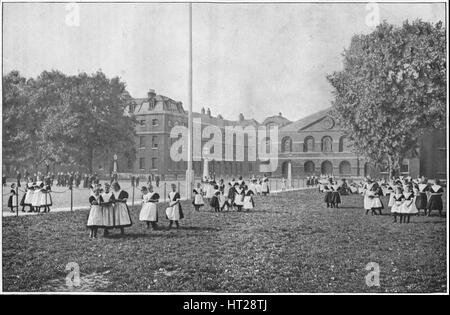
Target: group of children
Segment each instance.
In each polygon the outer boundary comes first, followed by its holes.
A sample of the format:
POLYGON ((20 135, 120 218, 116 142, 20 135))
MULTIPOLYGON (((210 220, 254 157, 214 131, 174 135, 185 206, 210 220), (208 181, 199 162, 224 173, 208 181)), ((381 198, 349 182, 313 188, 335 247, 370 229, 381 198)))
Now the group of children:
POLYGON ((325 195, 324 200, 327 206, 327 208, 331 207, 332 208, 339 208, 339 204, 341 204, 341 200, 340 185, 335 180, 330 178, 328 181, 328 183, 324 183, 319 185, 319 190, 325 193, 325 195))
POLYGON ((99 183, 91 187, 91 194, 89 198, 89 202, 91 206, 87 222, 87 227, 90 229, 90 238, 96 238, 98 229, 103 227, 105 236, 109 234, 109 230, 116 228, 120 228, 121 234, 124 234, 124 228, 133 225, 128 207, 126 203, 129 196, 126 191, 122 190, 118 182, 113 182, 112 186, 108 183, 104 183, 104 189, 99 183))
MULTIPOLYGON (((42 212, 49 212, 52 205, 51 189, 51 185, 46 185, 41 181, 33 182, 29 181, 25 187, 25 192, 20 202, 20 206, 22 206, 22 212, 25 212, 25 207, 29 208, 27 212, 42 212)), ((12 213, 14 212, 14 208, 18 209, 18 191, 15 183, 11 183, 10 195, 8 201, 8 207, 12 213)))
MULTIPOLYGON (((104 188, 99 184, 91 188, 91 194, 89 198, 89 202, 91 206, 86 226, 90 229, 90 238, 96 238, 98 229, 103 227, 104 231, 104 235, 108 235, 110 229, 119 228, 122 234, 124 234, 124 228, 133 225, 128 207, 126 203, 129 196, 127 192, 121 189, 118 182, 113 182, 112 186, 108 183, 104 183, 104 188)), ((141 189, 142 195, 142 206, 139 216, 139 220, 146 223, 148 229, 151 227, 155 230, 158 229, 158 215, 157 204, 160 198, 159 194, 153 191, 153 187, 150 185, 147 187, 143 186, 141 189)), ((169 221, 169 230, 175 224, 179 229, 179 220, 183 219, 184 217, 180 202, 181 196, 176 190, 176 185, 172 183, 172 191, 168 194, 169 200, 169 204, 166 210, 166 217, 169 221)))
MULTIPOLYGON (((265 175, 262 179, 251 178, 247 185, 241 177, 236 182, 233 178, 226 186, 222 178, 217 182, 213 179, 205 179, 202 183, 198 183, 197 188, 193 190, 193 203, 195 210, 199 211, 201 207, 205 205, 205 200, 209 203, 212 209, 217 212, 236 209, 239 213, 243 209, 248 211, 256 206, 252 197, 257 194, 261 194, 266 195, 270 193, 269 180, 265 175), (260 183, 261 189, 257 188, 260 183)), ((87 222, 87 226, 90 230, 90 238, 96 238, 98 229, 103 227, 106 236, 109 229, 120 227, 122 235, 124 232, 123 228, 132 225, 126 201, 128 194, 120 189, 120 185, 114 181, 111 192, 109 183, 104 183, 104 188, 99 184, 91 188, 91 195, 88 200, 91 206, 87 222)), ((146 223, 146 227, 154 230, 158 230, 158 209, 157 204, 161 196, 153 190, 153 186, 149 185, 141 187, 142 199, 142 204, 139 216, 139 220, 146 223)), ((179 221, 184 218, 183 210, 180 202, 181 198, 176 185, 171 185, 172 191, 168 194, 169 202, 165 212, 166 217, 169 221, 168 229, 170 230, 174 223, 179 229, 179 221)))
POLYGON ((433 210, 437 210, 442 217, 443 204, 442 197, 444 191, 438 179, 432 180, 430 184, 424 177, 422 180, 418 182, 414 181, 397 179, 390 187, 390 197, 388 206, 391 207, 391 212, 394 216, 394 222, 397 222, 397 215, 400 219, 400 223, 409 223, 411 215, 418 215, 420 210, 424 210, 424 215, 430 216, 433 210))
POLYGON ((367 215, 372 210, 372 215, 379 211, 379 215, 384 207, 381 196, 389 196, 388 209, 389 207, 395 223, 399 217, 399 223, 410 223, 410 219, 412 215, 419 215, 422 209, 425 215, 430 215, 433 210, 439 211, 439 215, 442 216, 443 204, 442 199, 443 189, 438 179, 429 181, 423 177, 415 180, 408 177, 400 177, 388 182, 386 180, 374 181, 369 178, 366 179, 366 183, 363 190, 364 198, 364 206, 367 215))
POLYGON ((265 176, 259 179, 252 177, 246 184, 241 175, 237 181, 233 178, 226 186, 223 179, 221 179, 217 182, 213 179, 205 178, 202 182, 197 184, 197 188, 193 190, 193 198, 192 203, 196 211, 199 211, 205 204, 205 200, 215 212, 235 210, 239 212, 243 210, 249 211, 255 207, 253 196, 258 195, 268 195, 270 192, 269 179, 265 176))

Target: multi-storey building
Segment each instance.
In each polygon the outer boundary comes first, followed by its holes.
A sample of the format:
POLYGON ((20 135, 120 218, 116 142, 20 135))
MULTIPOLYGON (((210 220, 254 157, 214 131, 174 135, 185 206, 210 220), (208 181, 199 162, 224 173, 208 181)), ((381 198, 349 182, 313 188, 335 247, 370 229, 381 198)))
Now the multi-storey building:
MULTIPOLYGON (((256 128, 278 126, 279 133, 277 141, 278 151, 278 166, 271 176, 287 176, 289 170, 293 177, 304 177, 310 175, 331 174, 344 177, 375 176, 387 176, 387 172, 373 167, 364 157, 358 156, 350 150, 345 134, 330 114, 331 109, 326 109, 296 121, 291 121, 279 114, 267 118, 261 123, 253 119, 247 119, 241 114, 234 120, 226 120, 219 114, 214 117, 210 110, 203 108, 200 113, 193 112, 194 122, 201 121, 201 130, 210 125, 219 127, 221 131, 222 160, 209 162, 209 171, 217 176, 261 175, 260 167, 265 161, 249 161, 247 151, 254 143, 249 143, 249 136, 244 136, 244 148, 245 156, 243 161, 236 161, 237 141, 233 139, 233 160, 225 160, 225 130, 227 126, 244 128, 250 126, 256 128)), ((184 176, 187 165, 185 161, 176 162, 170 156, 170 148, 176 139, 170 137, 170 132, 175 125, 188 126, 188 116, 181 103, 164 96, 155 94, 154 90, 150 90, 146 98, 135 99, 135 105, 129 109, 130 114, 135 115, 137 121, 136 134, 137 155, 134 161, 119 159, 118 167, 120 173, 151 174, 163 174, 167 177, 184 176)), ((446 157, 445 134, 440 134, 438 138, 435 131, 426 136, 428 140, 421 140, 422 153, 419 158, 406 159, 401 170, 403 175, 438 177, 446 178, 446 157)), ((203 176, 203 163, 200 156, 194 151, 193 169, 196 177, 203 176)), ((200 141, 202 146, 211 139, 204 138, 200 141)))

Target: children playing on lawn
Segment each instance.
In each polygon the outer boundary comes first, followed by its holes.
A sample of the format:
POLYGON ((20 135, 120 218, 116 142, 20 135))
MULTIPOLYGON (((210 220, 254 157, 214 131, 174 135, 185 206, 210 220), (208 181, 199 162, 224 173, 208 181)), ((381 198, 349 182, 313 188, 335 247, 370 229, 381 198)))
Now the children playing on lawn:
POLYGON ((179 191, 178 193, 176 188, 177 188, 175 184, 171 184, 172 190, 173 191, 168 194, 169 201, 169 205, 166 210, 166 216, 170 223, 168 227, 169 231, 172 227, 174 222, 178 230, 179 226, 179 220, 183 219, 185 217, 184 216, 180 202, 181 197, 180 196, 179 191))
POLYGON ((148 189, 144 185, 141 190, 143 195, 142 198, 142 206, 139 217, 140 221, 146 222, 147 228, 148 230, 151 226, 153 230, 157 229, 158 216, 157 205, 160 197, 158 193, 154 192, 151 184, 148 189))
POLYGON ((87 222, 87 226, 90 231, 89 238, 97 238, 97 232, 98 228, 103 228, 103 219, 102 208, 101 204, 103 203, 103 199, 100 194, 101 190, 99 188, 95 188, 92 195, 89 198, 90 210, 87 222))

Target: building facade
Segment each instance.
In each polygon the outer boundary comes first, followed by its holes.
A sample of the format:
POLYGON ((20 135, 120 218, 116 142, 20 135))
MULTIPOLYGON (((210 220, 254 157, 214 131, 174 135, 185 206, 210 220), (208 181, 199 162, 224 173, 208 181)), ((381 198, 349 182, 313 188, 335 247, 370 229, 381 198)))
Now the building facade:
MULTIPOLYGON (((226 120, 219 114, 214 116, 209 108, 200 112, 193 112, 194 123, 200 121, 202 131, 209 126, 217 126, 221 131, 222 159, 209 161, 209 172, 219 177, 248 176, 268 173, 272 176, 287 176, 289 171, 294 178, 325 174, 341 177, 388 176, 387 171, 373 166, 364 158, 352 152, 344 132, 330 115, 331 109, 326 109, 296 121, 290 121, 281 114, 268 117, 261 123, 253 119, 247 119, 241 114, 234 120, 226 120), (245 155, 243 161, 236 161, 236 150, 240 144, 233 138, 233 160, 225 160, 225 130, 226 126, 246 128, 250 126, 256 129, 263 127, 270 128, 276 125, 279 131, 276 143, 278 150, 278 165, 275 171, 271 172, 262 171, 261 166, 265 161, 248 161, 248 149, 255 149, 247 134, 243 134, 244 140, 243 144, 245 155)), ((177 139, 169 137, 172 129, 176 125, 188 127, 188 116, 181 103, 167 97, 156 94, 154 90, 150 90, 146 98, 135 99, 135 105, 129 109, 129 114, 134 115, 138 123, 136 127, 136 159, 132 161, 120 157, 118 164, 119 173, 148 174, 161 174, 168 178, 185 176, 187 165, 185 161, 175 162, 170 156, 170 149, 177 139)), ((421 158, 406 159, 402 168, 402 175, 423 176, 446 178, 446 139, 444 134, 429 133, 421 142, 421 158)), ((203 163, 201 156, 194 154, 193 170, 196 177, 203 176, 203 163)), ((210 139, 206 137, 201 140, 202 148, 210 139)))

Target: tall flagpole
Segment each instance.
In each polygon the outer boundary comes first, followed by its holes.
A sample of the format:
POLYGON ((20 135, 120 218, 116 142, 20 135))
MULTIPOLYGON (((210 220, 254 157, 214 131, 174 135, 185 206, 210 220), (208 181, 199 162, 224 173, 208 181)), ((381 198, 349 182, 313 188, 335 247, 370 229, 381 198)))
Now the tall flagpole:
POLYGON ((192 198, 192 187, 194 175, 192 171, 193 151, 193 119, 192 115, 193 93, 192 89, 193 85, 193 81, 192 52, 192 3, 189 3, 189 69, 189 76, 188 81, 189 85, 188 110, 188 137, 187 160, 186 183, 186 195, 188 199, 192 198))

